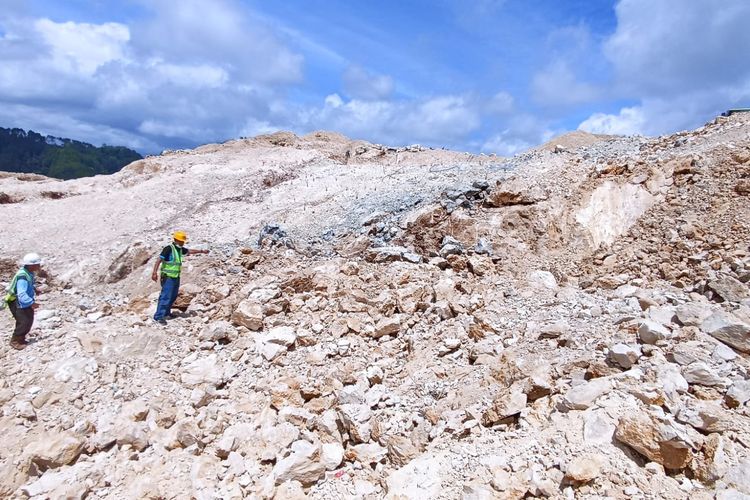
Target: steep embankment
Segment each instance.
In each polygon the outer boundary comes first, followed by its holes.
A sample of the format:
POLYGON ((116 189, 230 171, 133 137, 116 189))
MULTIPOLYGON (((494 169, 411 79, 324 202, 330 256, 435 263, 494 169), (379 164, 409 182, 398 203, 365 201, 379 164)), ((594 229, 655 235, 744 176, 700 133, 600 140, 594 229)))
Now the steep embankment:
POLYGON ((142 240, 154 252, 174 228, 184 228, 198 243, 218 249, 256 242, 260 229, 268 222, 281 223, 294 232, 300 248, 320 240, 329 230, 338 235, 358 230, 362 220, 376 211, 402 211, 457 183, 463 178, 499 178, 498 158, 414 147, 397 149, 350 140, 338 135, 320 132, 301 138, 283 133, 171 153, 134 162, 118 174, 64 182, 13 175, 0 178, 0 189, 13 203, 4 203, 0 231, 7 236, 3 251, 13 256, 33 249, 47 256, 57 274, 75 282, 99 274, 134 240, 142 240), (17 221, 34 221, 20 228, 17 221), (65 238, 56 238, 64 230, 65 238))
MULTIPOLYGON (((33 345, 21 353, 2 348, 0 490, 3 495, 82 496, 89 498, 453 498, 594 497, 725 498, 750 493, 749 381, 750 325, 747 178, 750 124, 740 117, 718 120, 697 131, 656 139, 633 137, 601 139, 582 147, 533 150, 499 165, 495 159, 428 150, 397 151, 322 133, 300 139, 285 133, 146 159, 114 177, 53 185, 72 196, 54 201, 41 198, 50 181, 1 179, 10 195, 27 200, 2 206, 3 212, 19 217, 37 211, 71 221, 67 235, 53 242, 39 241, 45 251, 67 251, 53 260, 33 345), (166 232, 174 222, 212 245, 212 255, 190 259, 179 305, 187 312, 164 328, 147 321, 157 292, 144 261, 158 249, 156 232, 166 232), (261 247, 253 247, 264 219, 285 222, 283 227, 265 231, 261 247), (122 219, 117 225, 97 220, 95 205, 122 219), (69 273, 74 261, 93 271, 85 277, 69 273)), ((44 221, 27 236, 19 236, 14 252, 52 228, 44 221)))

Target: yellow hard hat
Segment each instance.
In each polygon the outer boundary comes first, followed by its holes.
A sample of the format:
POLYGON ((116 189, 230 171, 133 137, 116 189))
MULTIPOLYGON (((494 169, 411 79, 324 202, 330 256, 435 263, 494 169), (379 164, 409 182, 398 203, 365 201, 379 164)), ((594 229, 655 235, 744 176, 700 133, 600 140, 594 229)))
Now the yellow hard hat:
POLYGON ((185 232, 183 231, 177 231, 173 234, 173 238, 178 241, 185 242, 187 241, 187 236, 185 232))

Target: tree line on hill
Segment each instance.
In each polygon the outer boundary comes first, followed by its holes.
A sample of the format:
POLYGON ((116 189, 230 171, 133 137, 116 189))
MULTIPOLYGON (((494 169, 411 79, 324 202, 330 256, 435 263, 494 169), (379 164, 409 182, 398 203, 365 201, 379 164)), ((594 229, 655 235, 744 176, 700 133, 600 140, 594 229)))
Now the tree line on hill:
POLYGON ((140 154, 126 147, 104 145, 100 147, 74 140, 42 135, 38 133, 17 128, 0 128, 0 170, 12 172, 33 173, 61 179, 70 179, 117 172, 126 165, 142 158, 140 154))

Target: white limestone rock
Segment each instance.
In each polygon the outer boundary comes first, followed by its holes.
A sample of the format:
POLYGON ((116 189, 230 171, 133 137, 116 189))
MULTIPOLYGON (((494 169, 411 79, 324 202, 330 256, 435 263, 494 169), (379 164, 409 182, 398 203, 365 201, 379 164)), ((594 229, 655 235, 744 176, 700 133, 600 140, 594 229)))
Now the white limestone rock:
POLYGON ((209 384, 215 387, 223 383, 225 377, 224 366, 218 361, 218 357, 215 353, 206 357, 197 359, 182 366, 180 376, 182 383, 188 386, 196 386, 202 384, 209 384))
POLYGON ((251 330, 256 331, 263 329, 263 321, 265 316, 263 312, 263 307, 261 302, 254 300, 245 300, 239 303, 231 318, 234 325, 243 326, 251 330))
POLYGON ((691 302, 678 306, 676 309, 676 317, 679 323, 685 326, 698 326, 713 313, 713 308, 709 305, 696 302, 691 302))
POLYGON ((444 490, 443 485, 443 479, 448 477, 446 472, 450 465, 446 455, 442 453, 435 454, 429 453, 421 456, 389 475, 386 480, 387 500, 417 499, 438 498, 444 490))
POLYGON ((336 470, 343 461, 345 451, 343 447, 340 443, 323 443, 321 446, 321 451, 320 460, 327 471, 336 470))
POLYGON ((339 413, 340 419, 351 438, 354 443, 367 443, 370 439, 372 425, 370 421, 372 414, 370 408, 364 404, 345 404, 339 406, 339 413))
POLYGON ((610 392, 613 387, 612 382, 606 378, 596 378, 577 385, 568 390, 561 402, 561 410, 584 410, 592 406, 598 398, 610 392))
POLYGON ((750 324, 746 323, 730 313, 723 311, 717 311, 705 319, 700 325, 701 331, 708 334, 735 349, 744 353, 750 353, 750 324))
POLYGON ((277 485, 287 481, 295 480, 305 485, 311 485, 317 482, 325 473, 326 469, 326 465, 320 461, 320 447, 314 444, 304 440, 299 440, 292 443, 291 452, 288 456, 280 460, 275 464, 271 473, 277 485))
POLYGON ((716 373, 710 366, 703 362, 694 362, 687 366, 683 367, 682 374, 689 384, 693 384, 707 386, 722 386, 727 384, 727 381, 716 373))
POLYGON ((660 340, 668 339, 672 334, 670 330, 660 323, 650 320, 644 320, 638 328, 638 338, 645 344, 655 344, 660 340))
POLYGON ((642 355, 640 347, 636 346, 630 346, 625 344, 619 343, 610 348, 608 356, 611 361, 616 364, 625 369, 630 369, 638 360, 642 355))
POLYGON ((737 408, 743 405, 748 401, 750 401, 750 380, 738 380, 733 383, 725 395, 725 402, 729 408, 737 408))

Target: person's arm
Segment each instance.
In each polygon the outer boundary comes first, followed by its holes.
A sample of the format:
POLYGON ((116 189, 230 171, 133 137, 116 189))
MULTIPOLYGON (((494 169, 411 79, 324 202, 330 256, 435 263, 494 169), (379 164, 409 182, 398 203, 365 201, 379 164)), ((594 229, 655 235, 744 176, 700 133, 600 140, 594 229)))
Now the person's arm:
POLYGON ((16 294, 19 307, 24 309, 30 307, 36 309, 36 305, 33 297, 29 296, 29 282, 24 279, 18 279, 16 286, 16 294))
POLYGON ((161 264, 163 260, 163 258, 160 254, 154 265, 151 278, 154 282, 158 280, 158 271, 161 264))
POLYGON ((191 254, 208 254, 210 250, 204 249, 189 249, 185 248, 184 250, 185 250, 184 254, 186 255, 191 254))

